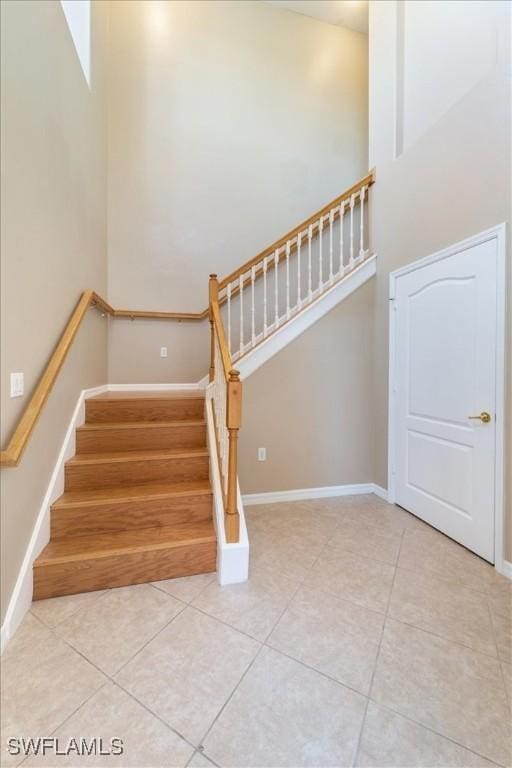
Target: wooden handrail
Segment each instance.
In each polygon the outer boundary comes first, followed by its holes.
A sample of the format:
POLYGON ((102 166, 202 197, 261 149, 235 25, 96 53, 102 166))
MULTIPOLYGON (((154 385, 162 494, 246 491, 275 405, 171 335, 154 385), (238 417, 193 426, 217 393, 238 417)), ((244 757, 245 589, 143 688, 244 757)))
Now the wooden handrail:
POLYGON ((85 290, 80 298, 38 383, 36 388, 22 414, 6 448, 0 452, 0 467, 14 467, 18 465, 46 401, 71 347, 77 332, 89 308, 93 306, 99 310, 114 317, 132 317, 154 319, 193 320, 202 320, 208 313, 199 313, 147 312, 143 311, 117 310, 98 294, 91 290, 85 290))
POLYGON ((201 313, 179 312, 151 311, 139 310, 115 309, 105 300, 95 292, 91 292, 92 296, 91 304, 95 306, 102 311, 114 317, 125 317, 135 319, 152 319, 187 320, 197 321, 204 319, 208 316, 208 308, 201 313))
MULTIPOLYGON (((219 288, 217 276, 212 273, 209 280, 209 315, 211 330, 211 352, 209 376, 210 383, 214 381, 215 375, 215 343, 217 339, 222 365, 223 373, 226 384, 226 422, 225 426, 228 432, 228 447, 227 490, 224 501, 225 505, 225 526, 226 542, 231 543, 239 542, 239 534, 240 518, 238 510, 237 495, 238 472, 237 467, 237 454, 238 434, 241 424, 242 385, 239 372, 233 368, 219 307, 219 288)), ((214 409, 214 418, 217 435, 217 446, 219 441, 217 415, 214 409)))
POLYGON ((36 388, 18 423, 6 449, 0 452, 0 466, 9 467, 17 466, 59 372, 66 358, 78 330, 87 311, 91 305, 96 304, 105 310, 109 306, 91 290, 87 290, 82 295, 75 308, 36 388))
MULTIPOLYGON (((237 373, 233 369, 220 312, 220 308, 227 299, 226 295, 219 298, 219 292, 280 248, 345 200, 349 200, 355 194, 354 202, 359 203, 361 195, 357 195, 364 187, 369 188, 375 181, 375 172, 372 170, 362 179, 289 232, 219 282, 216 276, 211 276, 209 306, 201 312, 196 313, 182 312, 169 312, 116 309, 98 294, 91 290, 84 291, 71 316, 57 345, 5 449, 0 452, 0 467, 14 467, 18 465, 28 441, 89 306, 93 306, 112 317, 138 319, 160 319, 183 321, 200 321, 209 317, 212 329, 212 362, 210 368, 210 381, 213 374, 213 333, 217 333, 224 371, 227 383, 233 382, 232 392, 241 392, 241 384, 236 378, 237 373), (212 302, 212 289, 214 293, 212 302)), ((239 285, 233 288, 232 297, 241 289, 239 285)), ((260 268, 256 270, 256 279, 262 274, 263 270, 260 268)))
MULTIPOLYGON (((220 281, 219 286, 219 291, 221 290, 244 274, 254 266, 262 262, 264 258, 273 254, 277 248, 281 248, 286 245, 286 241, 294 239, 298 234, 317 222, 319 218, 328 214, 331 209, 339 205, 345 200, 347 201, 364 187, 369 187, 375 183, 375 171, 371 170, 365 177, 352 186, 345 190, 342 194, 335 198, 286 234, 273 243, 220 281)), ((357 204, 359 200, 357 195, 354 202, 357 204)), ((223 300, 219 301, 222 305, 223 300)))
MULTIPOLYGON (((220 313, 218 298, 216 300, 212 298, 211 307, 211 321, 213 325, 213 331, 216 335, 218 340, 224 373, 226 381, 228 381, 233 368, 232 362, 220 313)), ((213 360, 210 368, 213 369, 213 360)), ((210 281, 212 281, 212 277, 210 277, 210 281)))

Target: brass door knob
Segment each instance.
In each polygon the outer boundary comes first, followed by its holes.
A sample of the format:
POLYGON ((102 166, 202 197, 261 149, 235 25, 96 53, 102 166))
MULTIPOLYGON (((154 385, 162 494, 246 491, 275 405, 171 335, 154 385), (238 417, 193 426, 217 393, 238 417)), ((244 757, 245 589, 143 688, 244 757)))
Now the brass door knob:
POLYGON ((479 414, 480 415, 474 416, 470 416, 467 418, 472 419, 476 419, 481 421, 484 423, 489 423, 491 420, 491 416, 488 412, 484 411, 479 414))

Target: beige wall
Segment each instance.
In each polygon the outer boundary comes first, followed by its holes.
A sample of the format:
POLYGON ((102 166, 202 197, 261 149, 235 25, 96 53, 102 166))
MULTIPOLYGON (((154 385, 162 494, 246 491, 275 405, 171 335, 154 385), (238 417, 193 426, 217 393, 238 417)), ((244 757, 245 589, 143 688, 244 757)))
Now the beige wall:
MULTIPOLYGON (((1 233, 1 322, 2 446, 6 442, 83 288, 93 288, 103 293, 106 289, 106 141, 105 44, 108 20, 106 3, 94 3, 92 19, 92 89, 87 86, 59 3, 55 0, 10 1, 1 3, 2 220, 1 233), (24 371, 26 396, 16 399, 9 398, 9 374, 13 371, 24 371)), ((1 470, 2 570, 2 615, 3 619, 63 437, 81 389, 105 383, 107 374, 107 321, 91 310, 79 334, 18 468, 1 470)))
MULTIPOLYGON (((371 3, 370 28, 370 162, 377 166, 377 183, 373 189, 372 214, 372 243, 378 254, 375 324, 375 482, 387 487, 388 279, 391 270, 502 222, 510 223, 511 207, 510 180, 510 125, 511 103, 510 78, 510 4, 505 2, 427 2, 402 4, 403 18, 397 19, 397 3, 387 0, 371 3), (414 87, 423 88, 423 98, 432 105, 430 113, 415 113, 414 87), (445 74, 425 82, 421 61, 437 67, 443 61, 445 74), (397 58, 397 23, 403 27, 404 53, 397 58), (471 70, 453 65, 457 61, 471 61, 471 70), (395 144, 405 150, 395 160, 395 144), (451 41, 448 50, 440 44, 440 39, 451 41)), ((507 425, 509 450, 507 459, 508 481, 507 513, 510 527, 512 498, 509 401, 507 425)), ((510 317, 508 313, 508 394, 511 390, 510 317)), ((509 540, 508 559, 512 559, 512 547, 509 540)))
MULTIPOLYGON (((117 0, 111 4, 109 172, 109 297, 115 306, 182 311, 200 311, 207 306, 207 276, 214 271, 221 276, 242 263, 359 178, 367 171, 367 36, 256 2, 146 2, 117 0)), ((187 381, 207 372, 208 327, 136 322, 114 323, 110 346, 110 380, 114 382, 187 381), (160 346, 169 346, 169 357, 163 361, 159 356, 160 346)))
POLYGON ((373 418, 372 407, 373 325, 374 282, 373 278, 248 378, 244 384, 243 427, 240 432, 240 484, 243 494, 354 483, 373 482, 373 418), (257 460, 257 447, 267 447, 267 459, 264 463, 257 460))

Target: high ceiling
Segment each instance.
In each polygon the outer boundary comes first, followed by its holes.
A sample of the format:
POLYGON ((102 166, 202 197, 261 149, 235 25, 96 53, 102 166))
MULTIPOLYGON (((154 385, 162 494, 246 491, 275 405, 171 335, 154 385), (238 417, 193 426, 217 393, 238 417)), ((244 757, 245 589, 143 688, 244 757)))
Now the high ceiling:
POLYGON ((271 5, 318 19, 324 22, 336 25, 348 27, 362 33, 368 34, 368 0, 264 0, 271 5))

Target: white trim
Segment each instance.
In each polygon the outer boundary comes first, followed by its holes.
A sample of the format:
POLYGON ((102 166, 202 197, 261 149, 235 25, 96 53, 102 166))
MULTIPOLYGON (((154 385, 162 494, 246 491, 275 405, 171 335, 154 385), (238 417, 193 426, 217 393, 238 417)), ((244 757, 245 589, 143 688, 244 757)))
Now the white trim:
POLYGON ((505 311, 506 271, 506 225, 502 223, 398 269, 389 274, 389 296, 390 300, 389 329, 389 367, 388 456, 388 499, 390 503, 395 503, 396 496, 394 466, 396 444, 395 425, 396 421, 393 392, 395 372, 396 327, 394 305, 397 278, 470 248, 495 239, 497 243, 497 288, 496 337, 496 384, 495 479, 495 540, 494 565, 498 572, 508 576, 510 563, 504 560, 504 529, 505 525, 504 504, 504 482, 505 460, 504 428, 505 418, 505 343, 506 315, 505 311))
POLYGON ((244 355, 240 361, 236 360, 234 362, 242 380, 246 378, 331 310, 349 295, 375 275, 376 271, 376 254, 368 258, 348 275, 319 296, 310 304, 306 306, 281 328, 244 355))
POLYGON ((204 389, 206 385, 206 381, 204 377, 199 382, 193 383, 163 383, 123 384, 111 384, 107 385, 107 390, 110 392, 118 392, 135 391, 139 392, 166 391, 177 391, 181 390, 188 391, 194 391, 200 389, 204 389))
POLYGON ((15 632, 31 605, 33 590, 33 563, 50 538, 50 508, 53 503, 64 491, 64 466, 66 461, 75 454, 75 438, 76 428, 85 422, 85 398, 107 392, 107 385, 83 390, 80 394, 66 431, 47 489, 40 507, 13 591, 10 598, 4 621, 1 628, 1 653, 5 649, 6 645, 15 632))
POLYGON ((242 496, 245 506, 304 500, 344 496, 349 495, 372 494, 381 495, 375 490, 380 487, 372 483, 361 483, 357 484, 349 484, 332 486, 316 487, 303 489, 247 494, 242 496))
POLYGON ((373 493, 380 498, 386 501, 387 502, 389 501, 388 497, 388 493, 387 489, 386 489, 381 486, 377 484, 373 484, 373 493))
POLYGON ((512 562, 502 559, 499 569, 497 564, 495 567, 497 571, 502 575, 512 581, 512 562))
POLYGON ((239 487, 237 490, 240 521, 240 528, 239 543, 226 543, 224 520, 224 507, 218 458, 211 398, 207 396, 205 400, 205 404, 210 462, 210 471, 214 502, 214 520, 217 536, 217 579, 221 585, 244 582, 248 579, 249 544, 242 499, 239 487))

